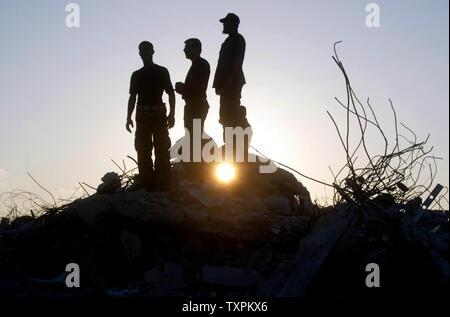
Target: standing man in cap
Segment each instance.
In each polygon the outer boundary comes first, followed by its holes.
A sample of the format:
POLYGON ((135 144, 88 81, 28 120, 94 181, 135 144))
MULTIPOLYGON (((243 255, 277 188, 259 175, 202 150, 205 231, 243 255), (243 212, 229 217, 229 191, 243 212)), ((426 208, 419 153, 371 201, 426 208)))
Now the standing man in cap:
MULTIPOLYGON (((238 127, 247 128, 241 123, 246 122, 245 113, 245 108, 241 107, 240 102, 242 86, 246 83, 242 67, 245 53, 245 48, 246 44, 243 36, 237 32, 240 21, 239 17, 233 13, 228 13, 225 17, 219 20, 223 25, 223 33, 229 35, 221 47, 218 63, 216 70, 213 84, 213 88, 215 88, 216 94, 220 96, 220 108, 219 112, 220 118, 219 122, 222 124, 224 130, 223 137, 225 143, 225 127, 238 127)), ((248 140, 246 140, 246 144, 244 148, 245 152, 245 159, 248 155, 248 140)), ((234 142, 233 152, 235 157, 235 148, 236 142, 234 142)))
POLYGON ((165 68, 154 63, 153 58, 154 51, 151 42, 144 41, 139 44, 139 54, 143 62, 144 66, 140 69, 134 72, 131 77, 128 105, 128 112, 126 126, 127 131, 131 133, 130 126, 134 126, 131 118, 136 102, 136 96, 138 96, 137 104, 136 117, 135 148, 137 152, 137 157, 139 173, 139 182, 145 187, 152 190, 156 184, 159 189, 168 189, 170 185, 170 160, 169 149, 171 145, 171 141, 169 137, 168 128, 173 128, 175 121, 174 117, 175 111, 175 97, 168 70, 165 68), (166 117, 166 107, 162 100, 162 95, 165 90, 169 97, 170 111, 166 117), (155 151, 155 170, 153 170, 152 151, 154 147, 155 151))

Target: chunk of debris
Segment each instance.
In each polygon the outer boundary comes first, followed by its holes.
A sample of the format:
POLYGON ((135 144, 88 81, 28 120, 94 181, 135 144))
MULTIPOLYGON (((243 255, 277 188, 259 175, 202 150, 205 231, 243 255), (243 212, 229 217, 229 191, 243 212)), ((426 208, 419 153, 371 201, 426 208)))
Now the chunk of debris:
POLYGON ((264 199, 264 203, 267 207, 268 208, 278 214, 286 215, 287 214, 291 214, 292 212, 290 204, 288 199, 285 197, 281 195, 272 195, 264 199))
POLYGON ((203 268, 201 277, 203 282, 211 284, 217 284, 221 285, 232 286, 247 287, 255 283, 260 279, 260 275, 256 272, 236 267, 207 266, 204 266, 203 268))
POLYGON ((162 275, 161 270, 159 265, 156 265, 154 268, 144 273, 144 277, 145 281, 150 282, 158 282, 162 279, 162 275))
POLYGON ((121 241, 123 249, 127 262, 130 264, 134 263, 134 262, 141 254, 142 245, 140 240, 138 236, 125 230, 124 229, 121 233, 121 241))
MULTIPOLYGON (((448 211, 425 210, 419 222, 413 222, 414 212, 404 211, 415 209, 413 201, 407 206, 396 203, 389 194, 379 195, 363 204, 353 200, 354 206, 344 202, 338 205, 322 208, 312 203, 308 192, 292 174, 279 168, 275 174, 258 174, 254 184, 250 182, 238 190, 227 189, 211 180, 188 180, 186 169, 174 165, 171 176, 174 186, 170 191, 151 191, 132 188, 127 181, 120 187, 121 177, 109 172, 103 179, 105 186, 97 194, 82 198, 35 218, 28 216, 13 219, 3 218, 0 223, 0 267, 3 258, 16 261, 0 274, 0 292, 22 296, 82 296, 92 294, 116 296, 254 296, 270 297, 279 296, 307 296, 320 287, 322 271, 331 270, 333 274, 324 278, 330 283, 342 276, 341 269, 347 267, 353 268, 343 288, 355 288, 353 295, 358 295, 357 287, 361 284, 359 267, 363 268, 367 261, 396 264, 384 269, 383 285, 402 285, 401 272, 407 265, 397 261, 404 257, 410 259, 428 290, 431 286, 448 287, 448 211), (69 291, 61 281, 61 273, 67 263, 79 263, 87 286, 80 292, 69 291), (117 266, 128 266, 127 270, 117 270, 117 266), (337 260, 339 267, 329 268, 337 260)), ((418 283, 416 290, 424 285, 418 283)))
POLYGON ((103 183, 98 186, 97 191, 98 194, 108 194, 113 193, 118 189, 121 187, 121 182, 118 174, 114 172, 110 172, 105 174, 102 178, 103 183))

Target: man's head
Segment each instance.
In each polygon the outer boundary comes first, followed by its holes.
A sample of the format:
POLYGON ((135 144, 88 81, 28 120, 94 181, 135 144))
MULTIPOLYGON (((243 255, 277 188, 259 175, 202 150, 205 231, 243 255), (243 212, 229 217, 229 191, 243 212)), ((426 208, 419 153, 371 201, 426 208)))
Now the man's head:
POLYGON ((151 43, 147 41, 144 41, 140 43, 138 47, 139 49, 139 54, 141 57, 144 63, 151 61, 152 61, 153 54, 154 52, 152 43, 151 43))
POLYGON ((184 42, 185 44, 184 50, 186 58, 192 60, 199 57, 201 53, 202 49, 202 46, 200 40, 196 38, 191 38, 189 39, 188 39, 184 42))
POLYGON ((239 17, 236 14, 232 13, 228 13, 225 17, 219 20, 223 25, 223 33, 225 34, 229 34, 237 32, 240 21, 239 17))

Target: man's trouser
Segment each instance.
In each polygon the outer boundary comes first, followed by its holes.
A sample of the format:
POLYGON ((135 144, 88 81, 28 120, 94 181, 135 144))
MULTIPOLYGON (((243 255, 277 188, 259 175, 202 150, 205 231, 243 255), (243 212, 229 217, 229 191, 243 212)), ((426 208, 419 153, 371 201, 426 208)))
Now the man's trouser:
MULTIPOLYGON (((220 95, 220 107, 219 112, 220 122, 224 127, 233 127, 238 126, 239 122, 239 112, 240 104, 241 92, 242 86, 237 88, 222 91, 220 95)), ((224 139, 225 142, 225 135, 223 135, 224 139)))
POLYGON ((137 152, 137 157, 139 172, 144 182, 150 182, 154 175, 160 179, 168 178, 170 175, 170 157, 169 150, 171 146, 171 142, 168 131, 167 124, 166 110, 164 106, 160 107, 143 107, 138 105, 136 116, 135 148, 137 152), (154 147, 155 151, 155 174, 153 170, 152 152, 154 147))
POLYGON ((193 154, 194 148, 193 150, 194 138, 194 130, 193 119, 200 119, 201 126, 200 127, 200 140, 196 140, 199 144, 204 145, 201 137, 203 133, 204 127, 204 123, 209 109, 209 105, 206 99, 202 98, 200 99, 186 100, 186 104, 184 108, 184 127, 188 130, 190 138, 189 142, 190 146, 190 162, 193 162, 193 154))
MULTIPOLYGON (((243 112, 240 104, 241 92, 242 87, 236 87, 238 88, 223 91, 220 95, 220 108, 219 112, 220 118, 220 122, 223 127, 223 140, 226 144, 226 128, 229 127, 233 128, 240 127, 243 129, 247 128, 250 125, 245 125, 244 122, 247 122, 245 118, 245 113, 243 112)), ((243 155, 244 157, 244 161, 247 162, 248 160, 248 149, 250 141, 248 135, 244 135, 244 147, 243 145, 244 151, 243 155)), ((235 135, 233 138, 233 161, 236 161, 237 140, 235 135)))

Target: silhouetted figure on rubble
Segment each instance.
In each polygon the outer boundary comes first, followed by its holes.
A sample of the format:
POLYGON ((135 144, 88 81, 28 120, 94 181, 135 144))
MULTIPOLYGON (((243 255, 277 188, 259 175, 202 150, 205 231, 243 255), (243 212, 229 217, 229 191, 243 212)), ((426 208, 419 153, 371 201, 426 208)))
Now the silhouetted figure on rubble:
POLYGON ((200 56, 202 50, 202 46, 200 40, 195 38, 191 38, 185 41, 184 52, 187 59, 191 60, 192 64, 186 76, 184 83, 178 81, 175 85, 176 92, 180 94, 186 103, 184 109, 184 126, 189 133, 190 147, 190 162, 193 162, 194 127, 194 119, 199 119, 201 124, 199 137, 198 144, 202 144, 202 136, 204 127, 204 123, 209 109, 209 105, 207 101, 206 89, 207 89, 210 73, 210 66, 208 62, 200 56))
MULTIPOLYGON (((238 28, 240 21, 239 17, 233 13, 228 13, 225 17, 219 20, 223 25, 223 33, 229 35, 221 47, 218 63, 215 74, 213 85, 217 95, 220 95, 220 119, 219 121, 222 125, 224 130, 223 137, 226 143, 225 129, 229 127, 233 128, 238 127, 246 128, 250 126, 246 118, 246 109, 240 103, 242 87, 246 83, 242 67, 245 53, 245 48, 246 44, 242 35, 238 33, 238 28)), ((249 137, 247 136, 244 141, 244 160, 248 161, 248 155, 249 137)), ((236 141, 234 141, 233 153, 235 159, 236 151, 236 141)))
POLYGON ((133 126, 133 122, 131 118, 136 102, 136 96, 138 97, 136 115, 135 148, 137 152, 137 157, 139 172, 139 177, 138 182, 147 188, 152 189, 156 186, 160 189, 167 189, 170 185, 170 160, 169 149, 171 145, 171 141, 169 137, 168 128, 173 128, 175 121, 175 96, 168 70, 165 68, 154 63, 153 58, 154 51, 151 42, 144 41, 139 44, 139 55, 141 56, 144 66, 132 74, 130 84, 128 107, 128 112, 126 128, 131 134, 130 125, 133 126), (162 95, 165 90, 169 97, 170 111, 166 117, 166 107, 162 100, 162 95), (153 147, 155 151, 155 169, 153 169, 152 153, 153 147))

